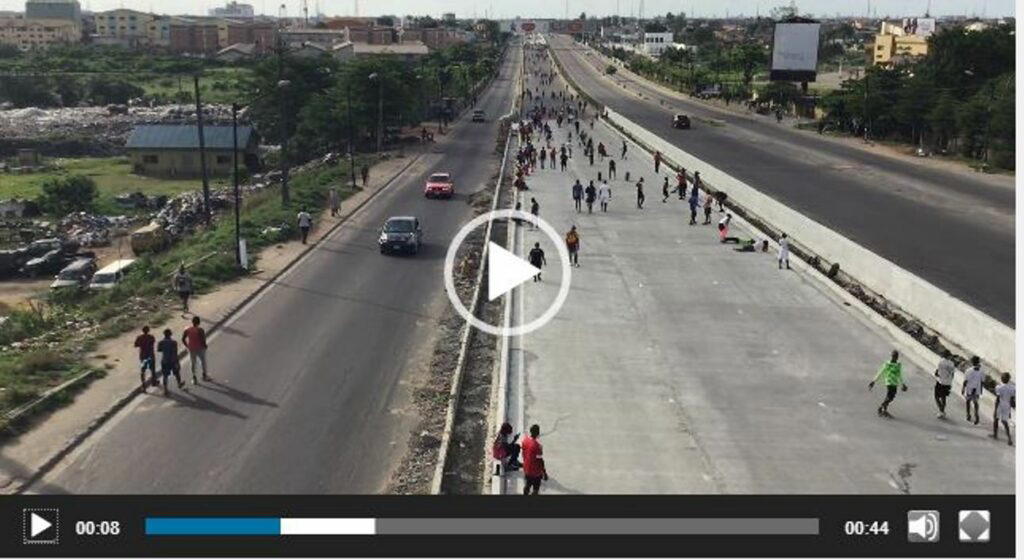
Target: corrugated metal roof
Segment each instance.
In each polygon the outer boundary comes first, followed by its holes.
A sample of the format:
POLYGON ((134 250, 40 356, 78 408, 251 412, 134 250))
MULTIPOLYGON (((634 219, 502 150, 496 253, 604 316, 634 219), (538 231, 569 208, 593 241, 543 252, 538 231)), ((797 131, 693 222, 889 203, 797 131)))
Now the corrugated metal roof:
MULTIPOLYGON (((197 125, 190 125, 153 124, 155 125, 136 125, 127 141, 126 148, 131 149, 199 149, 197 125)), ((203 125, 205 148, 217 150, 231 150, 233 145, 232 126, 226 125, 203 125)), ((241 151, 248 145, 250 137, 254 132, 252 126, 238 125, 238 145, 241 151)))

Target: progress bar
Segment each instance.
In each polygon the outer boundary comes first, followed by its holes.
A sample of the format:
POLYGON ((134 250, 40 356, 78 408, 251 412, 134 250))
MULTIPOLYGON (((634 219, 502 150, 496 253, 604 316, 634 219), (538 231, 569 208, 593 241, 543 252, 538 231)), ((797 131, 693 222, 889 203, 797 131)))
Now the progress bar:
POLYGON ((543 535, 819 535, 819 518, 288 518, 266 517, 147 517, 144 522, 147 536, 218 536, 359 535, 506 535, 512 533, 543 535))

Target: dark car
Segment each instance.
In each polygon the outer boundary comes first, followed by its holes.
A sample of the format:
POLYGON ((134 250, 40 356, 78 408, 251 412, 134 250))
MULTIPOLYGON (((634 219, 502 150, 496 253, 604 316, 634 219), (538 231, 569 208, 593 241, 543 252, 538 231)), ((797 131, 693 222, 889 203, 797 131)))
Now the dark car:
POLYGON ((31 278, 44 274, 54 274, 62 269, 69 262, 69 258, 60 248, 49 251, 41 256, 28 260, 21 271, 31 278))
POLYGON ((381 228, 379 239, 380 253, 385 254, 395 252, 407 252, 415 255, 419 252, 422 242, 422 232, 418 218, 409 216, 390 217, 381 228))
POLYGON ((683 114, 677 114, 673 117, 672 124, 673 128, 680 129, 690 129, 691 125, 690 118, 683 114))
POLYGON ((472 116, 472 122, 485 122, 486 120, 485 111, 478 109, 473 111, 472 116))

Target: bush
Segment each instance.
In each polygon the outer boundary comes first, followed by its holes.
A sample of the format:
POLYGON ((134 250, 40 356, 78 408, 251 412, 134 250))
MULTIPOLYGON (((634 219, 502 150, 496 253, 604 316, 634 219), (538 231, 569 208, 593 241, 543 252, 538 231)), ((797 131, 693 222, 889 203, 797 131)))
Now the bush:
POLYGON ((48 180, 42 185, 42 194, 37 197, 36 202, 44 212, 57 215, 62 215, 76 211, 86 211, 91 210, 97 196, 97 189, 95 183, 91 178, 80 175, 72 175, 48 180))
POLYGON ((613 65, 608 65, 605 70, 606 75, 613 75, 617 72, 617 68, 613 65))

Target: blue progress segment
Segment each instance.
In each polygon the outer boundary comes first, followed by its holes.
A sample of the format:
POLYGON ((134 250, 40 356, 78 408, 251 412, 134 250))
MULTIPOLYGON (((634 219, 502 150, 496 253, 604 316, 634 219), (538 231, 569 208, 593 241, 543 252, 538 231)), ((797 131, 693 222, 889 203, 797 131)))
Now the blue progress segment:
POLYGON ((248 517, 242 518, 214 517, 147 517, 145 521, 145 535, 281 535, 281 518, 248 517))

